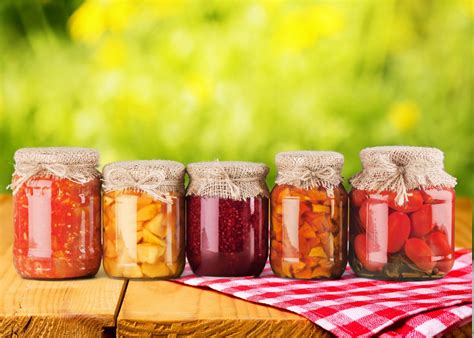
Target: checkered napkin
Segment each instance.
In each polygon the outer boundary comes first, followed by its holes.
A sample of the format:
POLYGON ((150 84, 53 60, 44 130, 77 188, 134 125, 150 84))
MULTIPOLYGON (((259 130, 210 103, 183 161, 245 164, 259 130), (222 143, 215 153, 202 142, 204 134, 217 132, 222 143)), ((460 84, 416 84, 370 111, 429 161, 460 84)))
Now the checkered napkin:
POLYGON ((455 255, 456 259, 453 269, 446 277, 436 280, 419 282, 397 282, 381 281, 359 278, 348 268, 340 280, 309 281, 278 278, 273 275, 268 263, 260 278, 243 277, 239 278, 198 277, 192 274, 187 266, 182 278, 175 281, 193 286, 205 287, 246 300, 271 306, 290 311, 301 315, 323 328, 338 336, 345 337, 381 335, 385 337, 398 336, 423 337, 435 335, 468 321, 472 314, 472 250, 458 250, 455 255))

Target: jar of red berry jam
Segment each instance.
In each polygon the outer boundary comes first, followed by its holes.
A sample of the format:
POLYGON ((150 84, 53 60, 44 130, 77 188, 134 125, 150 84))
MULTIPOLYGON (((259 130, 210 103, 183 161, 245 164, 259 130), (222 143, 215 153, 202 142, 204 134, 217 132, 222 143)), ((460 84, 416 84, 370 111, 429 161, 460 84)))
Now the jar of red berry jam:
POLYGON ((13 193, 14 215, 14 239, 13 252, 15 268, 22 277, 34 279, 65 279, 92 276, 96 274, 100 266, 101 256, 100 174, 96 168, 98 164, 98 154, 95 150, 80 148, 23 148, 15 153, 15 169, 11 186, 13 193))
POLYGON ((258 276, 262 271, 266 263, 268 252, 268 190, 265 182, 265 178, 268 172, 268 167, 262 164, 243 162, 214 162, 192 163, 187 166, 187 171, 190 177, 190 183, 187 189, 187 257, 194 274, 205 276, 258 276))
POLYGON ((281 277, 303 279, 316 279, 339 278, 344 271, 347 263, 347 218, 348 196, 342 184, 343 180, 341 174, 344 158, 340 153, 325 151, 293 151, 276 154, 276 162, 278 173, 276 184, 271 194, 271 242, 270 259, 272 268, 275 274, 281 277))
POLYGON ((104 256, 104 269, 109 276, 117 278, 152 279, 166 279, 175 278, 182 274, 185 262, 184 251, 184 180, 185 166, 179 162, 158 160, 136 161, 117 162, 106 165, 103 170, 104 180, 103 186, 104 190, 102 208, 103 212, 104 256))
POLYGON ((393 146, 362 149, 360 156, 364 169, 350 180, 353 188, 350 194, 350 245, 349 262, 356 274, 363 277, 393 280, 423 280, 441 278, 451 270, 454 262, 454 211, 456 179, 445 172, 443 163, 444 155, 439 149, 422 147, 393 146))

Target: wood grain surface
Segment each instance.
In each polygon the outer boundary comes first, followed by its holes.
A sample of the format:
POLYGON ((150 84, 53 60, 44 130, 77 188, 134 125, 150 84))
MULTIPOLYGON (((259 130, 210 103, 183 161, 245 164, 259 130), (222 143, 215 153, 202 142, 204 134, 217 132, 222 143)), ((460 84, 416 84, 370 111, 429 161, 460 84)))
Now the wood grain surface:
POLYGON ((107 278, 101 268, 96 278, 66 281, 38 281, 22 279, 16 272, 13 265, 11 243, 12 245, 11 202, 10 197, 0 196, 0 219, 1 229, 0 251, 1 255, 0 262, 0 337, 6 336, 35 337, 39 336, 50 337, 101 337, 104 332, 115 331, 115 321, 119 307, 121 303, 126 282, 107 278))
MULTIPOLYGON (((12 262, 11 246, 12 242, 11 197, 7 195, 0 195, 0 336, 15 336, 32 337, 40 335, 56 337, 61 336, 88 337, 101 336, 106 332, 124 337, 195 335, 202 336, 216 335, 259 336, 325 337, 331 335, 304 318, 295 314, 270 307, 251 303, 206 289, 190 287, 167 281, 151 281, 147 282, 135 281, 126 282, 107 278, 101 269, 96 278, 61 282, 55 281, 34 281, 21 279, 15 272, 12 262)), ((456 246, 472 248, 472 205, 469 199, 458 198, 456 206, 456 246)), ((470 337, 471 323, 450 331, 448 337, 470 337)))

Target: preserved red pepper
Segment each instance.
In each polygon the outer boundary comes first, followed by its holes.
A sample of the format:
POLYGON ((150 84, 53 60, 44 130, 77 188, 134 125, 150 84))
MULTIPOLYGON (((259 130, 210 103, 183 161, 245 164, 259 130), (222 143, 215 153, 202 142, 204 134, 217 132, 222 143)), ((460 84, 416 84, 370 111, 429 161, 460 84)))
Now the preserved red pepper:
POLYGON ((340 174, 343 163, 343 155, 333 152, 311 151, 294 151, 277 154, 276 160, 278 171, 277 183, 274 188, 271 195, 271 240, 270 261, 274 273, 281 277, 303 279, 316 279, 339 278, 344 271, 347 263, 347 214, 348 196, 342 184, 342 178, 340 174))
POLYGON ((191 179, 187 192, 187 258, 194 273, 205 276, 258 276, 264 268, 268 254, 268 191, 265 183, 265 179, 268 169, 265 165, 245 162, 204 162, 190 164, 187 169, 191 179))
POLYGON ((98 154, 93 150, 77 148, 27 148, 18 150, 15 156, 16 168, 12 184, 14 192, 14 242, 13 251, 16 270, 23 278, 42 279, 63 279, 92 276, 96 274, 100 266, 101 256, 101 245, 100 226, 101 220, 100 205, 100 179, 97 169, 98 154))
POLYGON ((355 187, 350 194, 350 248, 349 261, 352 268, 359 276, 382 279, 405 280, 419 280, 441 278, 449 272, 454 262, 454 227, 455 179, 443 171, 443 152, 433 148, 407 147, 378 147, 362 150, 361 155, 364 168, 368 173, 363 172, 355 176, 350 183, 355 187), (379 190, 374 182, 382 182, 382 186, 396 190, 379 190), (389 182, 403 182, 403 186, 388 185, 381 178, 389 182), (438 186, 424 186, 424 182, 439 182, 438 186))

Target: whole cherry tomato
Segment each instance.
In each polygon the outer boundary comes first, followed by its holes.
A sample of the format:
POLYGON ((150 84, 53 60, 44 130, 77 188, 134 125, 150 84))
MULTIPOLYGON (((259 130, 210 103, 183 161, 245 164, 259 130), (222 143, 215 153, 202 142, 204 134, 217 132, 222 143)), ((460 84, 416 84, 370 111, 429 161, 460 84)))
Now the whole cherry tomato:
POLYGON ((395 202, 396 198, 396 192, 388 192, 388 201, 390 208, 399 211, 407 213, 412 212, 418 210, 422 207, 423 203, 423 196, 420 191, 416 190, 411 190, 413 191, 408 192, 408 201, 407 201, 401 205, 399 205, 395 202))
MULTIPOLYGON (((435 231, 427 236, 427 243, 430 247, 432 251, 435 256, 449 256, 452 252, 452 248, 448 241, 447 237, 443 232, 439 231, 435 231)), ((448 257, 438 262, 436 266, 442 271, 446 273, 450 271, 453 265, 454 261, 452 257, 448 257)))
POLYGON ((353 206, 360 207, 362 204, 367 198, 368 197, 366 192, 362 190, 353 189, 350 194, 351 196, 351 201, 353 206))
POLYGON ((378 262, 375 262, 368 260, 366 245, 366 235, 364 234, 360 234, 355 237, 354 242, 354 247, 355 253, 358 259, 362 264, 366 270, 373 272, 382 271, 383 267, 386 264, 378 262))
POLYGON ((410 229, 411 229, 409 217, 405 213, 399 212, 393 212, 389 215, 388 222, 388 246, 387 251, 390 253, 394 253, 400 251, 403 247, 410 234, 410 229))
POLYGON ((410 215, 412 225, 411 230, 412 228, 411 235, 413 237, 420 237, 424 236, 430 232, 433 228, 432 215, 432 206, 428 204, 424 204, 421 209, 415 212, 410 215))
POLYGON ((419 268, 424 271, 429 272, 436 266, 436 262, 432 261, 433 255, 432 251, 426 242, 418 238, 410 238, 405 242, 404 251, 406 256, 419 268))

